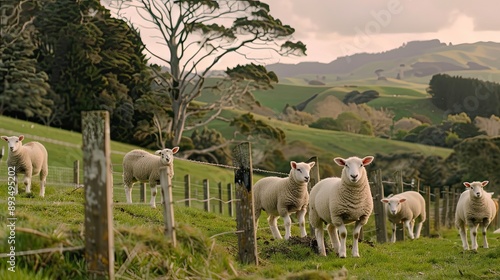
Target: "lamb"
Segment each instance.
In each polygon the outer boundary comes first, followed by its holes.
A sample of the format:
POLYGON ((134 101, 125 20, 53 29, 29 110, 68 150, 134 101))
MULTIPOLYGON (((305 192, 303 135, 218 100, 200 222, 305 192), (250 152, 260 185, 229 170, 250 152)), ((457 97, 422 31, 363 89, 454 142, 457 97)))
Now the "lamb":
POLYGON ((123 179, 127 203, 132 203, 132 189, 135 182, 148 182, 151 189, 151 197, 150 204, 152 208, 156 208, 156 203, 157 185, 160 184, 160 167, 167 166, 170 178, 174 177, 174 164, 173 166, 174 155, 179 151, 179 147, 175 147, 171 149, 167 149, 157 150, 154 155, 144 150, 136 149, 129 152, 123 157, 123 179))
POLYGON ((343 168, 341 177, 332 177, 321 180, 313 187, 310 194, 309 211, 309 222, 314 229, 320 255, 326 256, 326 251, 324 241, 324 235, 323 224, 326 223, 329 236, 333 247, 338 256, 342 258, 346 258, 346 244, 347 230, 345 225, 355 222, 353 234, 354 239, 353 242, 352 253, 353 257, 359 257, 358 242, 359 236, 362 226, 366 224, 373 210, 373 201, 365 167, 374 160, 374 156, 367 156, 362 159, 356 156, 345 159, 338 157, 334 159, 334 162, 343 168))
POLYGON ((46 180, 48 173, 48 153, 43 144, 35 141, 27 143, 23 145, 22 142, 25 138, 23 134, 19 136, 1 136, 8 144, 9 151, 8 155, 7 164, 9 168, 14 168, 15 173, 14 177, 15 183, 15 194, 18 194, 18 174, 24 174, 24 184, 26 188, 26 193, 31 193, 32 176, 40 175, 40 197, 44 197, 46 180))
POLYGON ((415 191, 407 191, 388 198, 381 199, 382 202, 386 204, 386 208, 388 220, 392 223, 392 233, 391 242, 396 242, 396 224, 402 222, 406 225, 410 239, 415 239, 419 238, 422 226, 426 219, 425 200, 421 194, 415 191), (419 219, 415 234, 413 232, 416 219, 419 219))
POLYGON ((291 236, 291 222, 290 213, 296 213, 298 220, 300 231, 300 236, 304 237, 307 235, 305 227, 305 216, 307 211, 307 207, 309 199, 309 194, 307 188, 307 184, 310 179, 310 171, 316 163, 314 161, 309 163, 290 161, 291 169, 288 177, 282 178, 274 176, 263 178, 256 182, 252 188, 254 199, 255 214, 257 225, 262 209, 268 214, 268 223, 271 230, 272 234, 275 239, 283 239, 278 229, 277 220, 280 216, 284 219, 285 233, 285 239, 288 240, 291 236))
POLYGON ((489 248, 486 236, 487 228, 495 215, 496 206, 491 197, 484 190, 484 188, 490 181, 475 181, 471 183, 467 182, 462 183, 468 188, 461 194, 456 207, 455 220, 455 224, 460 234, 464 250, 469 250, 469 246, 467 239, 466 227, 470 228, 471 249, 477 251, 478 246, 477 241, 477 230, 480 224, 482 226, 483 244, 483 248, 489 248))

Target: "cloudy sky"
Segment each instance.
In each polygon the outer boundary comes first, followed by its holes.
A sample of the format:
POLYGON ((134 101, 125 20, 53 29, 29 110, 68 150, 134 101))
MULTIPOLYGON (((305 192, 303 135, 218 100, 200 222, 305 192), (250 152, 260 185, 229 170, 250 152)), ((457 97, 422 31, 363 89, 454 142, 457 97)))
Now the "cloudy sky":
MULTIPOLYGON (((341 56, 363 52, 374 53, 396 48, 409 41, 420 40, 438 39, 443 42, 455 44, 470 43, 480 41, 491 41, 500 42, 500 17, 497 0, 472 1, 468 0, 360 0, 350 1, 328 0, 262 0, 270 5, 271 13, 274 17, 295 28, 294 41, 301 41, 307 45, 307 57, 285 58, 277 55, 259 63, 268 64, 280 62, 285 63, 298 63, 304 61, 317 61, 327 63, 332 61, 341 56)), ((221 61, 215 69, 221 69, 241 63, 249 63, 239 57, 229 56, 221 61)), ((146 36, 151 30, 144 29, 140 32, 146 36)), ((143 38, 144 43, 151 45, 151 39, 143 38)))
POLYGON ((307 57, 298 59, 282 59, 282 62, 293 63, 300 61, 312 61, 329 62, 340 56, 348 55, 361 52, 376 52, 383 51, 398 47, 407 41, 418 40, 438 39, 443 42, 456 44, 483 41, 491 41, 500 42, 500 15, 498 11, 498 2, 493 0, 480 1, 454 0, 442 0, 438 1, 428 0, 396 0, 336 1, 314 0, 303 1, 275 0, 263 1, 270 5, 271 13, 296 29, 296 39, 305 43, 308 48, 307 57))

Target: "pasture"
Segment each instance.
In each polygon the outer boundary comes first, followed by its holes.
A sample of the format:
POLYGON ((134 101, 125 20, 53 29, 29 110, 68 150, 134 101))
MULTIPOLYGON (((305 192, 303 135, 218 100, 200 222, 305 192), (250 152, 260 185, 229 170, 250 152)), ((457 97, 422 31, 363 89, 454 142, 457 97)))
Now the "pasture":
MULTIPOLYGON (((184 207, 182 203, 176 203, 174 207, 179 247, 174 249, 163 235, 163 220, 161 208, 152 209, 146 204, 126 204, 121 178, 120 164, 124 154, 137 147, 115 142, 111 142, 111 159, 113 166, 113 216, 115 243, 115 270, 117 279, 326 279, 344 267, 348 271, 349 279, 452 279, 464 277, 470 279, 497 279, 500 274, 500 236, 489 234, 490 249, 480 248, 477 253, 463 252, 457 230, 445 228, 419 240, 399 242, 395 244, 379 244, 375 242, 374 222, 372 217, 364 230, 365 235, 360 245, 361 258, 355 259, 349 256, 345 259, 340 259, 330 253, 324 258, 316 255, 314 239, 273 240, 264 213, 260 219, 257 234, 258 239, 259 265, 245 265, 238 262, 236 223, 234 217, 203 211, 200 203, 191 208, 184 207)), ((46 196, 43 200, 37 196, 39 184, 35 178, 33 191, 35 195, 28 195, 22 192, 16 198, 16 252, 22 252, 49 248, 53 251, 17 257, 17 274, 10 273, 4 260, 0 265, 0 279, 87 279, 83 250, 84 193, 82 188, 74 188, 73 184, 59 185, 47 185, 46 196), (73 251, 58 251, 61 247, 77 248, 73 251)), ((321 164, 333 164, 329 161, 335 156, 361 155, 413 150, 425 153, 448 155, 451 150, 332 131, 312 130, 301 126, 269 120, 283 129, 289 142, 298 141, 307 143, 307 157, 319 154, 330 158, 320 160, 321 164)), ((79 133, 65 131, 0 116, 1 135, 24 134, 28 141, 36 140, 45 144, 49 152, 49 170, 71 169, 75 160, 81 160, 82 154, 81 147, 82 139, 79 133)), ((234 182, 234 169, 208 165, 179 159, 175 162, 174 199, 182 199, 182 192, 175 188, 181 185, 184 175, 191 174, 193 185, 201 185, 203 179, 208 179, 215 186, 219 181, 224 184, 234 182)), ((0 220, 7 221, 7 193, 6 174, 2 170, 0 177, 0 220)), ((9 249, 7 242, 1 242, 0 252, 6 253, 9 249)), ((138 201, 139 186, 134 187, 134 201, 138 201)), ((0 240, 7 240, 8 231, 1 231, 0 240)), ((298 236, 297 225, 292 225, 292 234, 298 236)), ((281 232, 283 228, 281 218, 278 223, 281 232)), ((4 166, 6 158, 0 161, 0 167, 4 166)), ((265 174, 256 174, 254 180, 265 174)), ((352 233, 352 227, 348 227, 348 233, 352 233)))
MULTIPOLYGON (((113 207, 116 263, 116 279, 332 279, 331 275, 344 268, 348 271, 349 279, 498 279, 500 275, 500 236, 488 232, 489 249, 479 248, 477 252, 462 252, 460 239, 455 229, 442 228, 438 232, 431 230, 431 236, 418 239, 379 244, 375 242, 373 216, 365 227, 363 240, 360 244, 361 258, 351 258, 349 248, 353 238, 348 238, 348 257, 341 260, 329 251, 326 258, 316 255, 314 238, 298 238, 298 225, 292 224, 293 238, 287 241, 273 239, 267 224, 265 211, 260 219, 257 234, 258 240, 259 266, 238 263, 236 227, 234 218, 193 208, 176 205, 174 210, 177 223, 178 247, 173 249, 163 235, 161 207, 152 210, 146 203, 129 205, 116 203, 113 207)), ((20 193, 16 200, 16 215, 17 219, 16 250, 22 251, 62 247, 77 247, 83 245, 83 205, 84 197, 82 189, 73 190, 48 186, 45 200, 20 193)), ((18 271, 14 274, 5 270, 5 260, 0 265, 0 279, 86 279, 83 250, 61 253, 55 252, 22 257, 18 256, 18 271)), ((1 184, 0 197, 7 197, 6 184, 1 184)), ((2 253, 8 249, 5 241, 0 246, 2 253)), ((6 211, 1 210, 1 220, 6 219, 6 211)), ((281 233, 284 227, 280 218, 278 223, 281 233)), ((6 240, 4 230, 0 239, 6 240)), ((352 226, 348 226, 348 233, 352 233, 352 226)))

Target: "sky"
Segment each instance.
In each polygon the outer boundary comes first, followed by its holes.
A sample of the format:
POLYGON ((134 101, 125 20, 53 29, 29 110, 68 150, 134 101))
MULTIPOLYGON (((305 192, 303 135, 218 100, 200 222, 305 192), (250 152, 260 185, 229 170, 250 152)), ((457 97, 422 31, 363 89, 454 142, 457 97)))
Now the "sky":
MULTIPOLYGON (((500 42, 500 23, 499 4, 497 0, 472 1, 468 0, 361 0, 349 1, 327 0, 262 0, 270 6, 270 14, 279 19, 285 24, 292 26, 296 30, 292 41, 302 41, 307 47, 307 57, 286 57, 270 54, 266 55, 267 59, 260 64, 286 63, 295 64, 303 61, 328 63, 339 57, 365 52, 374 53, 397 48, 409 41, 438 39, 442 42, 456 44, 484 41, 500 42)), ((232 55, 220 61, 214 69, 220 69, 248 63, 243 57, 232 55)), ((154 44, 152 30, 142 29, 144 43, 150 47, 154 44)), ((153 57, 150 62, 158 62, 153 57)))

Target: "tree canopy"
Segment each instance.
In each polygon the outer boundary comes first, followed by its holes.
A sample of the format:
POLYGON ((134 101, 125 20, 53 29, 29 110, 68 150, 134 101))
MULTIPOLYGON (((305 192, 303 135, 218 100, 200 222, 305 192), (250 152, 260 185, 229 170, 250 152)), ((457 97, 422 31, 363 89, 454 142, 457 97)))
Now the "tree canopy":
MULTIPOLYGON (((164 98, 169 99, 168 103, 171 108, 172 115, 168 133, 168 137, 172 138, 172 145, 179 145, 185 130, 192 130, 205 125, 209 121, 214 119, 224 106, 235 106, 223 100, 231 100, 234 95, 243 95, 249 93, 250 87, 277 82, 277 76, 256 65, 248 67, 242 66, 236 70, 226 69, 239 81, 223 88, 219 85, 218 90, 224 89, 220 102, 194 108, 190 104, 211 86, 205 86, 205 80, 210 71, 227 55, 241 55, 251 61, 259 61, 259 57, 252 55, 260 50, 272 51, 280 55, 306 55, 306 46, 301 42, 291 42, 295 29, 272 16, 268 5, 264 2, 248 0, 240 1, 227 0, 221 1, 199 0, 163 1, 155 0, 144 0, 142 1, 112 1, 116 14, 122 18, 131 18, 128 13, 137 11, 142 19, 141 26, 157 30, 156 39, 160 40, 161 50, 146 45, 147 52, 168 68, 169 76, 156 73, 165 92, 164 98), (204 116, 208 118, 203 121, 195 117, 204 116), (250 85, 249 80, 259 81, 250 85), (205 116, 204 112, 212 112, 205 116)), ((140 23, 130 22, 134 27, 140 23)))

